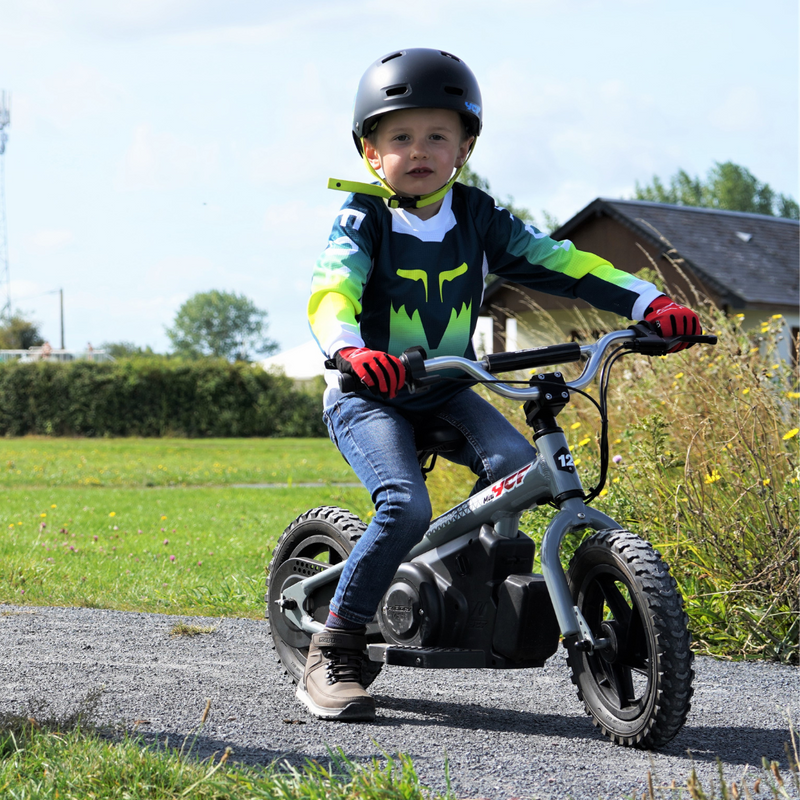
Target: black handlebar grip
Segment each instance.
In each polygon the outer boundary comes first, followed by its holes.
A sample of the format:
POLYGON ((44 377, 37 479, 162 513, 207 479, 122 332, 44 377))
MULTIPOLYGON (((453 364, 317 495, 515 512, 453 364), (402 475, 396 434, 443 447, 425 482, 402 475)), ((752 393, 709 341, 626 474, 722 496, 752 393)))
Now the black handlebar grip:
POLYGON ((356 377, 350 374, 340 373, 338 378, 340 390, 344 393, 354 393, 369 392, 368 388, 356 377))
POLYGON ((681 335, 677 337, 681 342, 716 345, 718 341, 718 337, 714 335, 681 335))
POLYGON ((581 359, 581 352, 579 343, 564 343, 548 346, 486 355, 483 360, 490 372, 505 372, 578 361, 581 359))

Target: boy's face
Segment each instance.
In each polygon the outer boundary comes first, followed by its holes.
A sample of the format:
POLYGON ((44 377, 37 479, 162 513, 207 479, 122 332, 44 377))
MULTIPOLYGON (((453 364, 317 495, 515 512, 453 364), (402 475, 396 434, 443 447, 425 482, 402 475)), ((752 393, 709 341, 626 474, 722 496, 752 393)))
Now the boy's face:
POLYGON ((386 180, 400 196, 415 196, 428 194, 437 191, 449 181, 455 169, 464 164, 473 138, 465 138, 462 120, 456 111, 442 109, 408 109, 388 113, 381 117, 377 129, 364 143, 365 153, 371 165, 377 170, 382 169, 386 180))

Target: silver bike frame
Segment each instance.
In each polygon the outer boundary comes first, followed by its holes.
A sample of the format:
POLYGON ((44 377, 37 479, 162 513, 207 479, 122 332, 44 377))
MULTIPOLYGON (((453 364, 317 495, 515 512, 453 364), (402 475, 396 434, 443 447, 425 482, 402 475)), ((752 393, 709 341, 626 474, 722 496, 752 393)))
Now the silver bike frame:
MULTIPOLYGON (((565 636, 577 636, 591 648, 596 644, 571 595, 559 555, 561 543, 568 533, 586 529, 601 530, 621 527, 615 520, 585 504, 575 493, 584 491, 576 470, 564 468, 572 465, 567 439, 561 430, 541 435, 537 440, 537 458, 529 464, 464 501, 433 520, 422 540, 406 555, 404 562, 426 555, 425 561, 436 557, 435 550, 487 524, 492 525, 498 535, 514 538, 521 535, 518 529, 520 513, 564 494, 572 496, 560 503, 559 510, 546 529, 540 548, 542 570, 561 632, 565 636)), ((319 586, 338 580, 346 562, 342 562, 289 586, 283 593, 282 613, 298 628, 310 634, 320 631, 324 625, 312 619, 306 608, 306 601, 319 586)), ((571 388, 583 389, 595 378, 609 345, 635 338, 633 330, 610 332, 593 344, 581 346, 581 355, 588 360, 580 376, 566 385, 571 388)), ((486 363, 446 356, 426 360, 425 365, 427 373, 457 369, 481 381, 495 381, 494 376, 486 370, 486 363)), ((501 383, 485 383, 488 388, 503 396, 522 401, 538 399, 542 390, 538 387, 517 388, 501 383)))

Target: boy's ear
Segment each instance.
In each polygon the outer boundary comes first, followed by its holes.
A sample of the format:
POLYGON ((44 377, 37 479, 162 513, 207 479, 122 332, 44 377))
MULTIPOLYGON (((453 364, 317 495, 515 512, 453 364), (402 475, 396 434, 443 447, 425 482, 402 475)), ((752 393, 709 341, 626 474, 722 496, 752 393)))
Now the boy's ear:
POLYGON ((370 140, 366 138, 362 140, 364 149, 365 156, 370 164, 376 171, 381 168, 381 164, 380 157, 376 148, 370 141, 370 140))
POLYGON ((455 167, 458 168, 462 167, 466 161, 470 151, 470 149, 476 137, 470 137, 461 142, 455 162, 455 167))

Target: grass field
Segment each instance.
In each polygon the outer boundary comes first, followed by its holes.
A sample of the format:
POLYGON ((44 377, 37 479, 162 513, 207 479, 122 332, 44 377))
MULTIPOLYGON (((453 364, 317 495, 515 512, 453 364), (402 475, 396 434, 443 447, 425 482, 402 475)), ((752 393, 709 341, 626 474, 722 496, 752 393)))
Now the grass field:
POLYGON ((102 487, 209 486, 239 484, 317 482, 334 483, 355 481, 352 471, 327 439, 170 439, 128 438, 86 439, 25 437, 2 440, 0 447, 0 488, 64 486, 72 489, 102 487))
POLYGON ((278 536, 295 517, 312 507, 325 504, 343 505, 366 519, 370 512, 369 498, 329 440, 252 440, 58 439, 27 438, 3 440, 0 509, 0 601, 44 605, 71 605, 184 614, 228 615, 254 617, 263 615, 264 571, 278 536))

